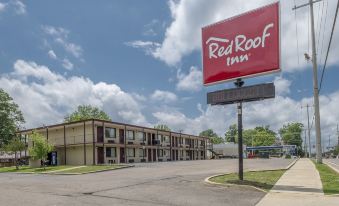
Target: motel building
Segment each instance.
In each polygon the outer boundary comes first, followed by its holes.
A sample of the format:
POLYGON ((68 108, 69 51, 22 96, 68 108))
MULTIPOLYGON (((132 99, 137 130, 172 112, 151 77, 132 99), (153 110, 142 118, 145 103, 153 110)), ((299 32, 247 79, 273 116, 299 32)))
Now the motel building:
MULTIPOLYGON (((29 137, 32 132, 35 131, 43 135, 49 143, 54 146, 54 151, 48 154, 48 162, 52 165, 93 165, 123 163, 154 162, 189 160, 202 160, 210 158, 209 151, 211 144, 209 138, 173 132, 164 131, 160 130, 133 125, 94 119, 48 126, 20 131, 19 134, 24 142, 30 147, 33 143, 29 137)), ((27 149, 24 153, 29 156, 27 149)))

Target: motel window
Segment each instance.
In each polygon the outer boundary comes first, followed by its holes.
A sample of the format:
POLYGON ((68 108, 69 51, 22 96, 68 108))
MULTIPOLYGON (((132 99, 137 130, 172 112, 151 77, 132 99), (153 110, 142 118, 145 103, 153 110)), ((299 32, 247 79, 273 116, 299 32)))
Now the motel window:
POLYGON ((106 157, 116 157, 116 148, 114 147, 107 147, 106 150, 106 157))
POLYGON ((169 137, 170 136, 164 136, 164 141, 165 143, 169 143, 170 142, 169 139, 170 141, 169 137))
POLYGON ((183 157, 184 155, 184 151, 182 150, 180 150, 180 156, 183 157))
POLYGON ((161 148, 159 151, 159 157, 163 157, 164 156, 163 152, 164 152, 161 148))
POLYGON ((127 152, 128 157, 135 157, 135 148, 129 148, 128 147, 127 152))
POLYGON ((158 140, 162 141, 162 135, 159 134, 157 138, 158 140))
POLYGON ((146 155, 146 150, 141 148, 139 150, 139 157, 145 157, 146 155))
POLYGON ((143 132, 137 132, 136 135, 136 139, 140 141, 145 141, 146 137, 145 139, 145 133, 143 132))
POLYGON ((134 131, 128 130, 127 131, 127 139, 130 140, 134 140, 135 139, 135 135, 134 131))
POLYGON ((116 138, 116 129, 114 128, 106 127, 105 130, 105 137, 108 138, 116 138))

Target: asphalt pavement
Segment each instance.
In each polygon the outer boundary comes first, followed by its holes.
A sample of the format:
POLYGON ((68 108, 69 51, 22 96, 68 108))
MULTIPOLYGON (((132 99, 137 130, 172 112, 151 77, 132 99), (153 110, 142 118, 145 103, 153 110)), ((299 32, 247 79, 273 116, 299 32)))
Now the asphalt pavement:
MULTIPOLYGON (((25 205, 43 206, 48 205, 164 205, 225 205, 240 206, 255 205, 266 194, 252 188, 240 187, 226 187, 208 184, 204 182, 204 178, 217 174, 235 172, 237 171, 237 159, 229 159, 227 160, 208 160, 135 164, 135 167, 98 173, 82 175, 55 175, 0 173, 0 205, 8 206, 25 205)), ((244 166, 245 170, 260 170, 286 168, 293 160, 279 159, 258 159, 256 160, 244 160, 244 166)))

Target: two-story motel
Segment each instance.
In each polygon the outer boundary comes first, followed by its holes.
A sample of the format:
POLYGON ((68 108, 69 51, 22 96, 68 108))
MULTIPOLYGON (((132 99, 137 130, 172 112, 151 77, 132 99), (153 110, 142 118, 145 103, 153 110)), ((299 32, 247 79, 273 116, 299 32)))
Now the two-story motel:
POLYGON ((43 135, 49 143, 54 146, 54 151, 49 156, 50 163, 52 160, 52 155, 54 164, 61 165, 89 165, 121 163, 146 162, 176 161, 181 160, 200 160, 209 158, 207 152, 211 144, 209 139, 205 137, 191 135, 174 132, 165 131, 133 125, 94 119, 53 125, 20 131, 21 138, 27 143, 28 147, 33 144, 29 139, 30 134, 35 131, 43 135))

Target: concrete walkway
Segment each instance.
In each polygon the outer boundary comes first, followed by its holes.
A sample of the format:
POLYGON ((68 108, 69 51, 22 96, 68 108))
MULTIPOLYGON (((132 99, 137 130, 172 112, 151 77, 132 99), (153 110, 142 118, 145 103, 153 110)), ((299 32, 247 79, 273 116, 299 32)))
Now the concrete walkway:
POLYGON ((322 190, 322 185, 320 177, 318 172, 311 160, 307 159, 300 159, 287 171, 283 175, 278 181, 272 189, 256 206, 270 206, 274 205, 277 206, 281 205, 284 206, 288 205, 309 206, 335 206, 339 205, 339 196, 325 196, 322 190))

